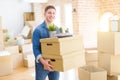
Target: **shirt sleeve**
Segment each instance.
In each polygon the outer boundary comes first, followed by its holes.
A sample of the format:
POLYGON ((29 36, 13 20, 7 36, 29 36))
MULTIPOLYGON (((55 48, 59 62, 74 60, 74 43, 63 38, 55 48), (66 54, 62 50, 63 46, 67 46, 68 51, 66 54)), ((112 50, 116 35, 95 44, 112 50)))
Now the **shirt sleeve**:
POLYGON ((36 59, 36 62, 39 63, 39 59, 43 56, 42 55, 38 55, 36 59))
POLYGON ((40 37, 40 31, 36 29, 35 29, 33 33, 32 40, 33 47, 33 51, 36 61, 37 63, 39 59, 39 58, 43 56, 41 54, 41 50, 40 37))

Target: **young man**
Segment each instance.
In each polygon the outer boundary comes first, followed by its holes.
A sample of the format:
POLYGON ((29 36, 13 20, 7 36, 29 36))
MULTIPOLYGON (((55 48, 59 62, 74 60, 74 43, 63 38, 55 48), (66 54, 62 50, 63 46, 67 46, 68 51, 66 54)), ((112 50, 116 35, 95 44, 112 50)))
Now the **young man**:
POLYGON ((48 25, 54 22, 52 21, 55 19, 55 15, 56 11, 55 7, 51 5, 50 5, 46 7, 44 12, 44 16, 45 18, 44 22, 43 22, 37 27, 36 28, 33 33, 32 40, 33 46, 33 50, 36 62, 35 60, 35 64, 36 78, 36 80, 45 80, 48 75, 49 80, 59 80, 59 72, 55 71, 52 70, 52 68, 53 66, 49 64, 49 60, 45 60, 42 56, 41 54, 42 54, 41 48, 40 39, 44 38, 48 38, 49 36, 48 25), (44 70, 44 65, 47 69, 48 70, 44 70))

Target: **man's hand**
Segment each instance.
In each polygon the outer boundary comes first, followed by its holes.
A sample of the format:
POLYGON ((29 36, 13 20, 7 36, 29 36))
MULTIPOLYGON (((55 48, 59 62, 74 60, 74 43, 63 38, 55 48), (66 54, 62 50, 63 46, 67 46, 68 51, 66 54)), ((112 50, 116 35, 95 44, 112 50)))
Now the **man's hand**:
POLYGON ((51 66, 49 62, 51 61, 49 59, 45 59, 41 58, 39 59, 46 69, 50 71, 53 71, 52 67, 53 68, 52 64, 51 66))

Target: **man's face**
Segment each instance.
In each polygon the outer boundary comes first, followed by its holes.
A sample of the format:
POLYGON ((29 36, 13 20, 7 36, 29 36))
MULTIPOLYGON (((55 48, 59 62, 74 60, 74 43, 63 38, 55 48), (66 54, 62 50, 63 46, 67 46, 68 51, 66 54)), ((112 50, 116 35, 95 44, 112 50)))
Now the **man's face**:
POLYGON ((56 13, 55 9, 51 9, 53 8, 49 9, 44 13, 45 18, 47 22, 52 23, 55 18, 55 13, 56 13))

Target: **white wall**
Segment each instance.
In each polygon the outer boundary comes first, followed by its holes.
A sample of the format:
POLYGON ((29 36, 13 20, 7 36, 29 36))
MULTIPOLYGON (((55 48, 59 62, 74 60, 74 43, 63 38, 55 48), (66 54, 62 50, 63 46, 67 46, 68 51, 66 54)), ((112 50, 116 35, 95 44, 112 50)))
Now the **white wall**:
POLYGON ((2 26, 5 30, 6 27, 9 31, 11 33, 14 35, 18 34, 21 30, 22 29, 24 24, 23 19, 23 13, 29 11, 30 12, 32 8, 31 7, 30 3, 26 3, 21 1, 23 0, 0 0, 0 16, 2 16, 2 26))

